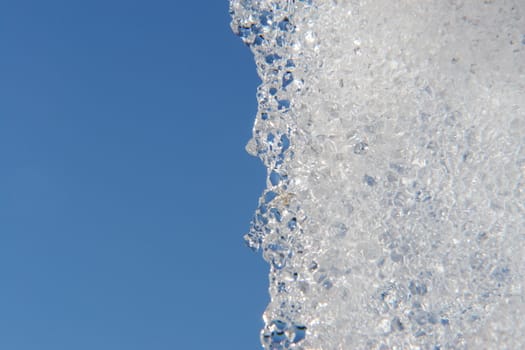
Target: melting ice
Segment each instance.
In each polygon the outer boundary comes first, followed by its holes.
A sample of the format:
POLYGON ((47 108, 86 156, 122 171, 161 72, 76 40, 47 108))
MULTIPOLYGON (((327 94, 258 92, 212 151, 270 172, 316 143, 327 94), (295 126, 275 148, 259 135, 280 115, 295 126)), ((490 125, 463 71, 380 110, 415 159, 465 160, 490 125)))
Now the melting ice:
POLYGON ((232 28, 253 51, 262 83, 257 92, 259 106, 248 152, 261 158, 268 170, 267 189, 262 195, 246 240, 254 250, 259 250, 270 266, 270 302, 263 316, 266 325, 260 336, 265 349, 343 350, 354 349, 525 349, 525 304, 524 300, 525 252, 525 3, 521 0, 397 0, 231 0, 232 28))

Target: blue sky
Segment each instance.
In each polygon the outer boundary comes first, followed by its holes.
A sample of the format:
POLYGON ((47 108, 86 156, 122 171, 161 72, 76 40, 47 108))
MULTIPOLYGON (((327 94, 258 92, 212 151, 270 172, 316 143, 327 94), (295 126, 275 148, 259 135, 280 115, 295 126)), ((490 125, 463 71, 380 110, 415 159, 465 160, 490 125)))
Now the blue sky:
POLYGON ((265 171, 260 161, 245 154, 244 145, 249 138, 256 110, 255 89, 259 82, 250 50, 230 31, 227 0, 188 1, 46 0, 17 0, 0 2, 0 349, 12 350, 225 349, 258 349, 262 313, 267 303, 267 267, 262 258, 249 250, 242 240, 265 183, 265 171))

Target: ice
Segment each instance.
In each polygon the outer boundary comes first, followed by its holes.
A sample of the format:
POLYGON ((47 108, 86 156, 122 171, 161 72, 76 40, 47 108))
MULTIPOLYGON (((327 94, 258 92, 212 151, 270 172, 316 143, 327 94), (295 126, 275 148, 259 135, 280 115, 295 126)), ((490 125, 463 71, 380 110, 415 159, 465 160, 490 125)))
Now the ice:
POLYGON ((260 334, 264 349, 344 350, 355 349, 443 349, 525 349, 525 112, 525 2, 521 0, 373 0, 231 0, 232 28, 252 50, 262 82, 257 91, 259 105, 248 153, 258 156, 268 169, 267 189, 262 195, 246 240, 251 249, 260 250, 270 267, 269 286, 271 301, 263 316, 266 325, 260 334))

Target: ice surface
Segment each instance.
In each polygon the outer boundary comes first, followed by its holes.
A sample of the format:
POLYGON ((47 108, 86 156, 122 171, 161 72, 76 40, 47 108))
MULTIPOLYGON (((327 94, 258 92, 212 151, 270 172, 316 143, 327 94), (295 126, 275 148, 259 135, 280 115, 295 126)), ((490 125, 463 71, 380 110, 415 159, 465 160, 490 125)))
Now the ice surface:
POLYGON ((253 51, 262 83, 257 92, 259 107, 248 152, 261 158, 268 169, 267 188, 261 197, 246 241, 253 249, 260 250, 270 265, 270 302, 263 316, 266 325, 260 338, 265 349, 343 350, 362 349, 525 349, 525 304, 524 300, 525 252, 525 0, 231 0, 232 28, 253 51))

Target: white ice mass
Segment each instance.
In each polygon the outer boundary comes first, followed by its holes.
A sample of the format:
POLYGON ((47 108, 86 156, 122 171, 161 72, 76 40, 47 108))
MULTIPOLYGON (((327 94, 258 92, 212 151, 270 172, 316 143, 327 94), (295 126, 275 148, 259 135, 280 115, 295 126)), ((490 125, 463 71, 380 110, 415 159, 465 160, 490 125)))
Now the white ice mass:
POLYGON ((263 316, 266 325, 260 334, 264 349, 343 350, 366 349, 388 350, 413 349, 525 349, 525 0, 231 0, 232 28, 253 51, 262 83, 257 92, 259 107, 248 152, 261 158, 268 170, 268 182, 246 238, 252 249, 260 250, 270 266, 270 302, 263 316))

